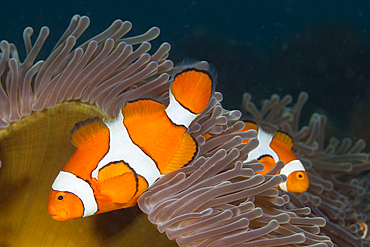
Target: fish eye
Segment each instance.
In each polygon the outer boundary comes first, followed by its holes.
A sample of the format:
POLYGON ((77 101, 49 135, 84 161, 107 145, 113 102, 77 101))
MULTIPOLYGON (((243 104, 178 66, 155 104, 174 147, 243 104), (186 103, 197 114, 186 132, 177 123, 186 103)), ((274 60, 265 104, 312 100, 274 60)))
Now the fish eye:
POLYGON ((299 180, 305 179, 304 178, 304 173, 302 172, 297 172, 297 174, 296 175, 299 180))
POLYGON ((61 192, 59 192, 55 194, 55 201, 59 203, 63 203, 65 201, 65 197, 66 197, 65 193, 61 192))

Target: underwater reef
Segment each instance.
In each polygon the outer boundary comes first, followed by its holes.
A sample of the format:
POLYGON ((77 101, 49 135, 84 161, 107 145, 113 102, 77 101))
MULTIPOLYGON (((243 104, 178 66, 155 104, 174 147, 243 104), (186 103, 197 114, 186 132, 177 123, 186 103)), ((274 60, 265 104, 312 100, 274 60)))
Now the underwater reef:
POLYGON ((53 221, 47 213, 48 194, 53 180, 76 148, 69 142, 69 132, 77 122, 92 117, 115 118, 126 101, 146 97, 168 104, 168 90, 173 63, 168 60, 170 45, 164 42, 153 54, 149 54, 151 40, 159 36, 159 29, 154 27, 141 36, 125 37, 131 28, 131 22, 117 20, 106 30, 76 47, 76 41, 91 23, 88 17, 75 15, 72 19, 68 28, 46 60, 35 61, 49 33, 48 28, 42 27, 35 43, 31 43, 32 28, 26 28, 23 35, 28 57, 20 62, 16 46, 6 41, 0 41, 0 72, 1 78, 0 103, 0 246, 232 246, 369 246, 369 235, 367 231, 369 208, 369 154, 363 152, 366 144, 362 139, 354 143, 349 137, 342 140, 332 138, 325 142, 326 116, 314 113, 307 124, 300 128, 299 120, 303 107, 309 96, 302 92, 294 104, 291 96, 280 97, 273 95, 263 103, 260 109, 252 102, 250 93, 243 94, 242 109, 229 111, 222 107, 222 93, 216 92, 204 113, 199 116, 189 128, 189 132, 199 145, 198 157, 189 165, 163 176, 140 197, 137 206, 90 217, 64 222, 53 221), (280 191, 273 187, 286 180, 285 176, 277 174, 284 165, 281 161, 266 175, 255 174, 263 169, 263 165, 256 161, 243 163, 247 156, 258 144, 255 131, 240 132, 246 119, 251 119, 270 131, 282 130, 288 133, 294 140, 293 150, 304 165, 310 180, 310 186, 307 192, 297 194, 280 191), (205 139, 203 134, 212 134, 211 138, 205 139), (250 139, 248 143, 243 143, 243 139, 250 139))

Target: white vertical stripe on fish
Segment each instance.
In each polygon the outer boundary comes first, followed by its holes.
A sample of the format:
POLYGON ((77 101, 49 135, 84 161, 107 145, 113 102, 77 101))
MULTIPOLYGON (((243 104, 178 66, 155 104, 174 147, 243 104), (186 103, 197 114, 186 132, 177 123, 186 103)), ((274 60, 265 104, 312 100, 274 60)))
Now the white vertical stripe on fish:
POLYGON ((179 125, 184 125, 187 129, 192 122, 198 115, 191 112, 185 108, 176 100, 171 91, 170 89, 169 92, 170 102, 169 104, 165 111, 168 117, 174 124, 179 125))
POLYGON ((109 151, 98 164, 97 168, 93 169, 91 176, 98 180, 98 176, 99 170, 109 163, 116 161, 123 161, 129 165, 137 174, 145 178, 150 187, 161 175, 154 161, 146 154, 142 151, 140 147, 133 143, 126 128, 123 123, 123 116, 121 110, 118 117, 118 120, 106 123, 109 129, 110 135, 109 151))
POLYGON ((53 190, 73 193, 75 195, 82 201, 84 208, 84 212, 83 217, 92 215, 97 212, 98 208, 92 189, 88 183, 70 172, 60 171, 53 184, 52 187, 53 190))
POLYGON ((259 127, 258 129, 258 133, 257 138, 259 141, 259 145, 253 150, 248 154, 248 159, 244 162, 247 162, 253 159, 257 159, 262 155, 271 155, 271 156, 277 163, 279 160, 279 158, 275 151, 270 147, 270 144, 273 138, 273 135, 264 131, 263 129, 259 127))

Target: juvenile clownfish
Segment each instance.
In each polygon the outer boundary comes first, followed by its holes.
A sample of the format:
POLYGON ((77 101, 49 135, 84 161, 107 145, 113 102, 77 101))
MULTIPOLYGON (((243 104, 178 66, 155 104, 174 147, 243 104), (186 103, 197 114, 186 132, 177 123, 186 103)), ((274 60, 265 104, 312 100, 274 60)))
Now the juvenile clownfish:
POLYGON ((62 221, 89 216, 123 208, 134 206, 141 195, 148 188, 161 176, 184 166, 191 162, 195 157, 198 150, 197 144, 191 136, 186 131, 195 118, 205 110, 213 94, 216 85, 217 71, 206 62, 199 62, 194 64, 184 65, 174 70, 174 74, 169 91, 169 103, 167 107, 159 102, 149 99, 141 99, 125 103, 116 120, 110 121, 102 120, 98 118, 89 119, 76 124, 71 131, 71 143, 78 148, 67 162, 56 178, 49 193, 48 212, 55 221, 62 221))
MULTIPOLYGON (((292 150, 293 142, 292 138, 286 133, 278 131, 274 134, 266 132, 254 122, 245 122, 245 128, 240 131, 245 131, 253 129, 258 132, 257 138, 259 141, 259 145, 248 154, 247 162, 253 159, 256 159, 264 165, 264 170, 256 173, 264 175, 274 168, 277 162, 280 160, 284 161, 285 165, 278 173, 286 175, 287 181, 278 185, 278 189, 288 192, 301 193, 305 192, 309 186, 309 182, 307 174, 303 165, 293 152, 292 150)), ((242 141, 245 143, 249 141, 247 138, 242 141)))

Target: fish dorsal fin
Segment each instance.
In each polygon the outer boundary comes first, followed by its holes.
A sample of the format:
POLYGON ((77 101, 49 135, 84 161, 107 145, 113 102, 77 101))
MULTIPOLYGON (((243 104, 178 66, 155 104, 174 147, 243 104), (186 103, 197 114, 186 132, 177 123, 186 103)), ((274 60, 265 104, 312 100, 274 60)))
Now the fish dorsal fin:
POLYGON ((113 203, 127 203, 133 199, 138 190, 138 181, 137 176, 134 171, 130 169, 128 165, 127 165, 121 161, 109 164, 101 169, 100 170, 98 176, 98 181, 100 185, 100 192, 105 195, 107 195, 112 198, 113 203))
POLYGON ((276 132, 273 138, 273 141, 275 141, 279 143, 280 145, 284 145, 286 150, 291 150, 292 146, 293 146, 293 142, 292 137, 288 134, 284 132, 280 131, 279 131, 277 132, 276 132))
POLYGON ((199 114, 205 110, 212 95, 215 84, 212 75, 208 71, 195 68, 187 68, 176 74, 171 86, 171 91, 176 100, 185 108, 191 112, 195 114, 199 114))
POLYGON ((251 121, 244 121, 245 126, 244 127, 241 131, 238 132, 240 132, 247 131, 252 129, 258 131, 258 126, 255 122, 251 121))
MULTIPOLYGON (((255 122, 251 121, 244 121, 244 123, 245 125, 243 129, 237 132, 237 133, 240 132, 245 132, 251 130, 259 131, 258 130, 258 126, 255 122)), ((243 143, 248 143, 249 139, 243 139, 243 143)))
POLYGON ((86 120, 80 122, 76 124, 72 130, 70 132, 70 140, 72 144, 76 147, 78 147, 85 142, 93 137, 96 137, 100 135, 104 135, 109 136, 109 129, 99 117, 94 117, 96 118, 90 118, 86 120))
POLYGON ((114 177, 119 176, 125 173, 130 173, 134 172, 129 168, 130 167, 123 162, 124 161, 120 161, 118 162, 113 162, 109 164, 108 164, 99 170, 98 177, 98 181, 101 182, 114 177))
POLYGON ((165 106, 162 104, 156 101, 149 99, 141 99, 139 100, 134 101, 130 102, 127 102, 125 106, 122 110, 122 113, 125 119, 133 118, 137 118, 139 120, 144 116, 148 115, 152 115, 160 113, 163 113, 165 110, 165 106))
MULTIPOLYGON (((137 102, 129 103, 122 111, 124 118, 123 122, 133 143, 143 151, 146 155, 152 159, 158 169, 163 175, 163 172, 167 173, 173 170, 172 168, 167 168, 175 156, 181 146, 182 141, 186 128, 183 126, 173 124, 166 114, 163 106, 159 103, 154 101, 142 102, 137 102), (133 114, 134 108, 144 113, 140 115, 133 114), (144 105, 148 105, 144 108, 152 108, 149 112, 139 109, 144 107, 144 105), (140 105, 140 108, 134 105, 140 105)), ((177 169, 186 164, 192 157, 195 151, 194 147, 187 159, 174 166, 177 169)), ((193 142, 192 147, 196 146, 193 142)))
POLYGON ((161 174, 166 174, 170 172, 178 169, 186 165, 193 160, 196 155, 198 149, 196 143, 189 133, 185 133, 184 134, 181 139, 179 146, 174 156, 170 162, 170 163, 165 166, 159 167, 161 174))

